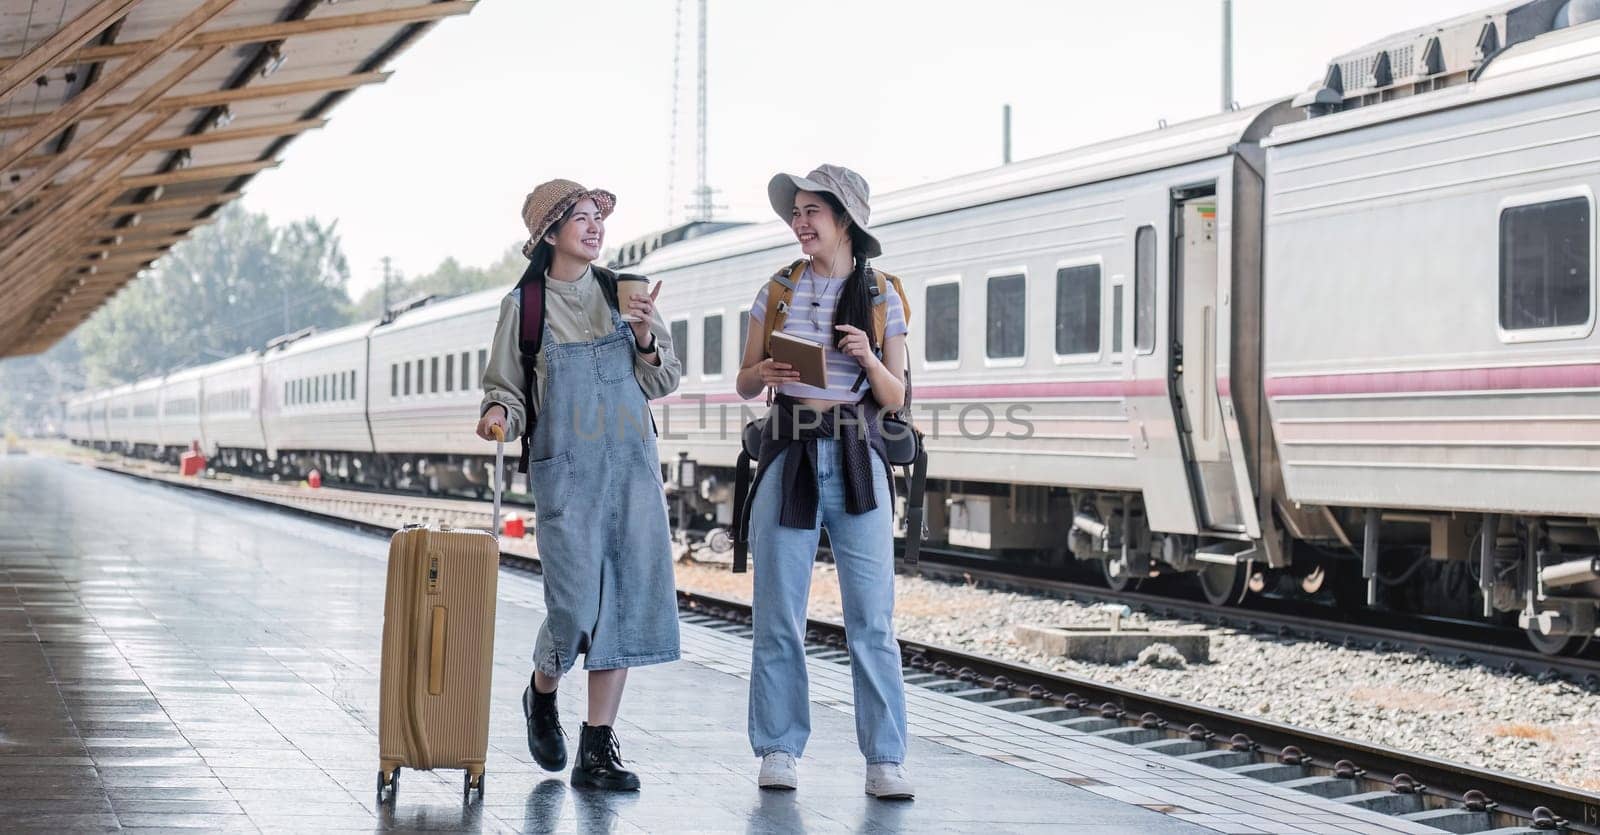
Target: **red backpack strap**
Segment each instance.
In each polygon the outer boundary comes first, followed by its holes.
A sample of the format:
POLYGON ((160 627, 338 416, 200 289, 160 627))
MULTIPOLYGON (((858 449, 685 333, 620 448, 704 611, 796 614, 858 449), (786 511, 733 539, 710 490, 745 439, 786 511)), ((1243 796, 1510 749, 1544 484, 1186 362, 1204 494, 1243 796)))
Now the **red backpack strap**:
POLYGON ((521 297, 520 346, 523 354, 529 357, 536 355, 542 347, 546 286, 545 279, 541 276, 529 279, 520 286, 521 297))
POLYGON ((524 374, 525 398, 524 402, 525 424, 521 439, 522 443, 519 459, 519 472, 528 472, 533 432, 537 417, 535 403, 537 396, 536 359, 542 347, 546 290, 546 282, 543 276, 526 276, 519 286, 520 296, 520 321, 519 346, 524 374))

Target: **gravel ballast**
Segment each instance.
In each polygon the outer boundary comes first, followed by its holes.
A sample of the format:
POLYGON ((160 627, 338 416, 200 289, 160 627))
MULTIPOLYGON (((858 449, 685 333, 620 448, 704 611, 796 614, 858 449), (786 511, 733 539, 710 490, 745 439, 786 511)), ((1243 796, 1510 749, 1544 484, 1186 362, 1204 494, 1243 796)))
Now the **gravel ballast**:
MULTIPOLYGON (((1165 630, 1209 632, 1210 663, 1187 663, 1173 650, 1152 646, 1141 660, 1111 667, 1045 656, 1017 644, 1013 630, 1018 624, 1099 625, 1109 622, 1107 612, 1070 601, 904 576, 896 578, 896 628, 900 638, 933 643, 1293 724, 1312 729, 1591 791, 1600 790, 1600 695, 1578 685, 1470 665, 1461 666, 1408 653, 1345 648, 1315 641, 1292 640, 1134 614, 1123 622, 1165 630)), ((691 563, 678 566, 679 588, 749 601, 750 574, 734 575, 725 566, 691 563)), ((810 599, 810 616, 841 620, 837 577, 831 565, 817 564, 810 599)))

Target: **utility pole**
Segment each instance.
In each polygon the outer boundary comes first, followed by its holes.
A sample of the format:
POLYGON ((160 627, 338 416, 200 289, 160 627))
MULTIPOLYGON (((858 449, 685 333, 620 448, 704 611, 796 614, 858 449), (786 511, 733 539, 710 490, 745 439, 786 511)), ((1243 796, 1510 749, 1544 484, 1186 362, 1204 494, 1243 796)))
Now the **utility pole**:
POLYGON ((697 178, 695 212, 691 220, 700 221, 711 221, 713 211, 711 190, 708 184, 707 159, 707 55, 708 28, 707 13, 708 0, 699 0, 698 42, 697 117, 697 178))
POLYGON ((1003 104, 1003 164, 1010 164, 1012 161, 1012 143, 1011 120, 1012 110, 1010 104, 1003 104))
POLYGON ((382 300, 382 308, 380 312, 380 318, 387 315, 390 308, 390 294, 391 270, 392 259, 386 255, 382 260, 383 271, 381 296, 382 300))
POLYGON ((1232 27, 1232 0, 1222 0, 1222 108, 1224 112, 1232 110, 1234 106, 1233 85, 1232 49, 1233 34, 1232 27))

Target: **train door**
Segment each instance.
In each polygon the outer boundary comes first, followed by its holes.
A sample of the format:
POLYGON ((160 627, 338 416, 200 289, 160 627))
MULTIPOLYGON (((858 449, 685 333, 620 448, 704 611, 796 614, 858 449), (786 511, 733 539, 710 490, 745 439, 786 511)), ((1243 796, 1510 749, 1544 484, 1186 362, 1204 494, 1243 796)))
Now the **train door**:
POLYGON ((1218 383, 1219 243, 1218 204, 1213 187, 1174 193, 1172 227, 1173 298, 1169 386, 1201 533, 1235 537, 1247 531, 1245 512, 1240 503, 1241 492, 1228 436, 1223 423, 1218 383))

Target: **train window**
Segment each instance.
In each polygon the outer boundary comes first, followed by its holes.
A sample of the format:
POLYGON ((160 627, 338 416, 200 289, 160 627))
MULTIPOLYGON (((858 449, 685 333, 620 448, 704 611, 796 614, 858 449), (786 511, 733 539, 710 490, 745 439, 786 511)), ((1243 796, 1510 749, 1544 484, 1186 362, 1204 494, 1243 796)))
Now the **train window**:
POLYGON ((689 334, 689 323, 687 319, 672 320, 670 327, 672 343, 681 363, 686 368, 688 364, 689 334))
POLYGON ((430 393, 438 393, 440 382, 440 364, 439 357, 436 356, 430 359, 430 393))
POLYGON ((411 382, 412 364, 408 361, 403 364, 403 387, 402 391, 404 396, 410 396, 412 387, 411 382))
POLYGON ((702 371, 704 376, 719 376, 722 372, 722 328, 723 318, 721 314, 706 316, 703 322, 702 340, 703 344, 702 371))
POLYGON ((353 400, 357 399, 357 373, 354 369, 348 372, 349 382, 350 399, 353 400))
POLYGON ((289 405, 291 401, 290 396, 290 383, 285 380, 282 401, 284 405, 289 405))
POLYGON ((1055 351, 1057 355, 1073 355, 1098 354, 1100 349, 1101 302, 1101 269, 1099 263, 1060 267, 1056 276, 1055 351))
POLYGON ((445 378, 444 391, 449 392, 454 391, 454 376, 455 356, 452 352, 444 357, 445 378))
POLYGON ((954 281, 927 285, 925 297, 926 322, 924 339, 926 363, 957 362, 959 358, 959 284, 954 281))
POLYGON ((470 373, 470 352, 462 351, 460 363, 462 378, 462 386, 464 390, 469 390, 482 383, 474 383, 470 373))
POLYGON ((986 355, 991 359, 1021 358, 1025 351, 1025 276, 1021 274, 989 276, 987 284, 987 326, 986 355))
POLYGON ((1114 284, 1112 290, 1112 353, 1120 355, 1123 350, 1123 320, 1124 288, 1122 284, 1114 284))
POLYGON ((1154 226, 1142 226, 1136 231, 1135 246, 1135 272, 1134 303, 1135 307, 1134 336, 1135 349, 1143 354, 1154 350, 1155 341, 1156 307, 1156 241, 1154 226))
POLYGON ((1504 208, 1500 215, 1499 322, 1503 331, 1543 330, 1553 337, 1586 336, 1592 313, 1591 208, 1587 194, 1504 208))
POLYGON ((488 353, 486 349, 479 349, 477 352, 477 377, 480 381, 480 385, 487 366, 488 353))
POLYGON ((391 397, 399 397, 399 368, 398 364, 391 364, 391 397))

